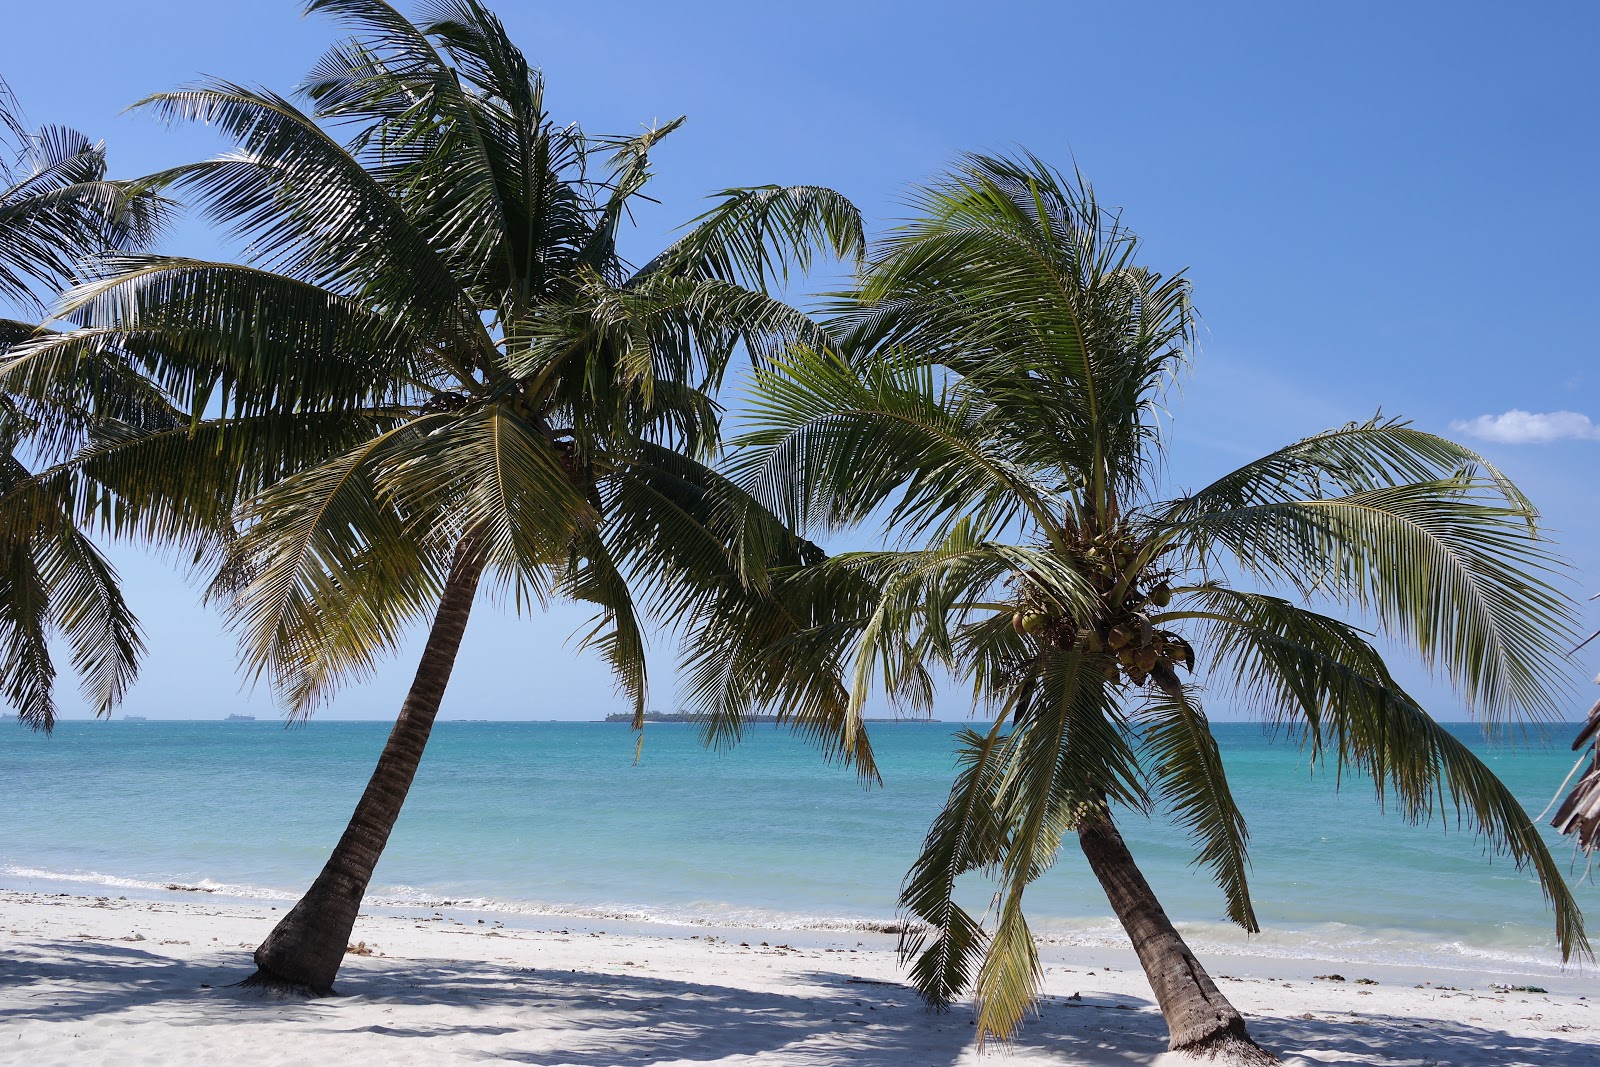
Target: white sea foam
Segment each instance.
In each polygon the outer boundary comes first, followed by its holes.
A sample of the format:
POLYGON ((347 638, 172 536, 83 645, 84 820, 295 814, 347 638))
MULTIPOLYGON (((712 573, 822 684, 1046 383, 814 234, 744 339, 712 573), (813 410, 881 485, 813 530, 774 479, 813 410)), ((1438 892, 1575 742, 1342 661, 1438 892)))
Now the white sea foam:
POLYGON ((52 871, 12 864, 0 864, 0 878, 8 882, 44 882, 102 886, 115 889, 130 890, 143 894, 193 893, 197 892, 247 900, 296 900, 297 894, 266 887, 220 882, 206 877, 192 883, 179 880, 150 880, 90 871, 52 871))

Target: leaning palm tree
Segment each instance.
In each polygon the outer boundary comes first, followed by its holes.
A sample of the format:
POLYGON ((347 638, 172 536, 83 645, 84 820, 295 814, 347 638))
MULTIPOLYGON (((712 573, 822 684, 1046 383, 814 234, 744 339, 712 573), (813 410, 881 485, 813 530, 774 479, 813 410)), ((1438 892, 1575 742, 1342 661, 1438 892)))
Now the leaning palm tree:
POLYGON ((1581 755, 1563 786, 1563 790, 1574 776, 1580 776, 1569 794, 1562 800, 1550 823, 1560 834, 1573 836, 1576 848, 1590 855, 1600 850, 1600 701, 1590 710, 1572 745, 1572 750, 1581 752, 1587 745, 1588 751, 1581 755))
MULTIPOLYGON (((1551 824, 1560 834, 1573 836, 1576 848, 1591 856, 1600 849, 1600 701, 1590 709, 1570 748, 1580 752, 1587 746, 1589 751, 1581 755, 1558 792, 1572 782, 1573 776, 1579 776, 1578 781, 1557 808, 1551 824)), ((1576 653, 1594 640, 1600 633, 1592 633, 1572 650, 1576 653)))
POLYGON ((994 726, 960 735, 960 773, 901 892, 912 922, 901 943, 917 988, 936 1006, 975 992, 981 1036, 1008 1037, 1035 1001, 1042 973, 1022 898, 1073 834, 1142 962, 1177 1049, 1270 1062, 1168 918, 1117 830, 1122 815, 1168 804, 1222 889, 1228 916, 1248 932, 1260 929, 1247 884, 1246 830, 1203 706, 1214 691, 1294 729, 1313 760, 1360 770, 1413 821, 1427 819, 1447 798, 1491 844, 1539 876, 1564 957, 1588 951, 1577 906, 1527 814, 1490 771, 1396 682, 1365 632, 1317 607, 1356 610, 1452 682, 1469 711, 1488 717, 1551 711, 1571 611, 1544 578, 1553 565, 1527 499, 1475 453, 1399 422, 1374 419, 1306 437, 1184 496, 1163 495, 1162 396, 1188 364, 1195 332, 1187 282, 1144 268, 1135 236, 1082 185, 1032 158, 973 158, 911 199, 917 215, 883 242, 833 324, 833 346, 798 348, 760 375, 734 478, 802 531, 882 521, 890 549, 840 554, 811 570, 811 582, 843 589, 850 599, 791 645, 790 670, 824 672, 845 661, 853 715, 878 688, 898 702, 926 703, 938 668, 968 679, 994 726), (957 880, 975 870, 999 879, 991 926, 957 903, 957 880))
MULTIPOLYGON (((547 117, 542 78, 476 0, 426 3, 416 24, 378 0, 316 0, 307 6, 353 25, 357 37, 330 50, 300 89, 311 110, 267 92, 216 81, 144 101, 161 117, 209 122, 238 141, 237 152, 151 178, 198 198, 214 220, 250 242, 246 264, 129 256, 66 301, 86 325, 69 336, 26 346, 3 374, 20 388, 43 389, 95 369, 146 374, 190 414, 174 431, 113 442, 85 461, 118 490, 122 531, 193 548, 217 567, 213 591, 231 604, 248 670, 271 680, 291 716, 306 715, 342 681, 365 676, 417 621, 429 624, 417 673, 366 790, 322 873, 256 951, 254 983, 321 993, 330 991, 363 896, 417 770, 481 582, 497 584, 519 608, 566 596, 595 605, 597 616, 584 641, 600 650, 640 718, 645 704, 644 619, 761 592, 768 566, 800 564, 816 554, 704 465, 718 447, 718 408, 711 395, 737 350, 760 354, 818 333, 805 316, 767 295, 767 283, 820 251, 852 257, 862 246, 859 216, 841 195, 815 186, 731 189, 672 246, 637 269, 619 254, 618 237, 650 175, 649 153, 677 121, 629 138, 595 139, 547 117)), ((843 693, 822 694, 792 717, 859 761, 867 750, 844 733, 843 693)), ((774 602, 767 624, 784 625, 774 602)))
MULTIPOLYGON (((142 647, 138 624, 121 594, 115 571, 73 517, 72 494, 38 494, 32 465, 78 450, 96 425, 84 408, 49 392, 33 398, 0 393, 0 502, 28 500, 26 508, 1 507, 0 538, 0 694, 25 724, 49 732, 55 721, 53 634, 63 639, 87 701, 98 715, 111 712, 135 676, 142 647)), ((53 295, 73 278, 83 260, 115 247, 136 247, 152 238, 165 204, 152 194, 106 178, 106 147, 73 129, 54 125, 30 131, 9 88, 0 80, 0 305, 19 317, 0 317, 0 360, 9 347, 48 331, 37 325, 53 295)), ((104 388, 105 411, 146 423, 162 413, 122 388, 104 388)))

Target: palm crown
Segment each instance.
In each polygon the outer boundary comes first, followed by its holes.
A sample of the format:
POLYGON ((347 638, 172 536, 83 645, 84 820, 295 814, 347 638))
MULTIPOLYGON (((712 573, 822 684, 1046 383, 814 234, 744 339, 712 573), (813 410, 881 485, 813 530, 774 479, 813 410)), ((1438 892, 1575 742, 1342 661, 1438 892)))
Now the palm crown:
MULTIPOLYGON (((1052 863, 1064 834, 1076 829, 1106 889, 1112 806, 1170 805, 1224 891, 1229 917, 1249 931, 1258 929, 1246 882, 1246 825, 1232 801, 1195 678, 1299 732, 1312 757, 1361 769, 1414 820, 1449 799, 1494 846, 1536 871, 1554 911, 1563 954, 1586 949, 1577 907, 1529 818, 1485 766, 1396 683, 1365 632, 1302 604, 1318 601, 1360 611, 1446 676, 1472 712, 1489 717, 1552 711, 1570 610, 1544 578, 1555 564, 1536 532, 1531 504, 1479 455, 1399 422, 1377 419, 1310 436, 1176 499, 1161 498, 1160 400, 1194 350, 1188 284, 1140 266, 1137 239, 1083 186, 1033 159, 975 158, 914 197, 915 218, 886 239, 832 324, 832 345, 795 348, 781 365, 761 374, 736 477, 802 529, 882 521, 896 547, 834 556, 810 580, 849 588, 806 671, 846 663, 855 713, 877 685, 901 703, 926 703, 939 665, 971 680, 976 698, 998 712, 993 731, 963 733, 961 774, 904 887, 902 902, 918 922, 903 942, 919 989, 942 1004, 976 984, 983 1033, 1007 1035, 1036 993, 1040 967, 1021 905, 1024 888, 1052 863), (979 868, 997 876, 1002 890, 992 933, 954 901, 957 876, 979 868), (1257 591, 1287 585, 1300 602, 1257 591)), ((1147 958, 1177 1046, 1204 1042, 1184 1034, 1147 958)))
POLYGON ((860 244, 859 221, 849 203, 825 188, 732 189, 673 246, 637 270, 618 255, 617 234, 649 176, 649 152, 677 121, 631 138, 595 139, 552 121, 542 109, 543 82, 478 3, 431 3, 416 27, 379 2, 326 0, 308 5, 350 21, 366 35, 330 51, 302 87, 316 113, 268 92, 215 81, 143 102, 163 118, 216 124, 240 144, 238 152, 154 176, 150 183, 186 190, 253 252, 249 264, 123 256, 66 302, 87 327, 19 349, 6 374, 21 389, 82 377, 86 368, 147 372, 191 417, 169 434, 106 445, 90 461, 119 492, 118 530, 213 547, 230 527, 220 592, 236 593, 250 663, 274 674, 292 708, 306 710, 335 678, 360 672, 435 600, 454 551, 469 531, 487 567, 534 601, 564 592, 596 601, 608 619, 604 640, 636 706, 644 699, 639 663, 621 648, 641 640, 621 567, 648 558, 649 546, 620 543, 606 532, 677 493, 709 491, 673 465, 716 449, 717 409, 709 395, 740 342, 760 353, 812 330, 805 317, 763 293, 771 273, 806 263, 815 244, 849 256, 860 244), (324 124, 349 131, 341 143, 324 124))

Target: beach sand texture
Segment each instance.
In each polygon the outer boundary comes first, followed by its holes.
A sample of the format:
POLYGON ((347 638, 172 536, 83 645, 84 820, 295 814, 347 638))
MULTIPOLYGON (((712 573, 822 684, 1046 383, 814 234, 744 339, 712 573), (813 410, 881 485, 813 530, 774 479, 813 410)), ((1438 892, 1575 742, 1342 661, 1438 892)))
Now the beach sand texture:
MULTIPOLYGON (((445 912, 363 917, 355 932, 374 955, 348 955, 336 998, 299 1002, 228 987, 249 972, 249 953, 275 917, 265 906, 74 897, 0 892, 0 1063, 158 1065, 377 1063, 386 1065, 494 1063, 620 1067, 762 1064, 774 1067, 1016 1065, 1141 1065, 1162 1063, 1166 1032, 1141 974, 1047 954, 1046 999, 1011 1048, 976 1049, 970 1009, 930 1014, 904 984, 887 936, 856 949, 799 943, 790 948, 774 931, 666 936, 571 929, 512 930, 445 912)), ((1294 1063, 1370 1064, 1385 1067, 1600 1067, 1600 1010, 1580 992, 1537 994, 1360 984, 1289 975, 1221 980, 1258 1038, 1294 1063)))

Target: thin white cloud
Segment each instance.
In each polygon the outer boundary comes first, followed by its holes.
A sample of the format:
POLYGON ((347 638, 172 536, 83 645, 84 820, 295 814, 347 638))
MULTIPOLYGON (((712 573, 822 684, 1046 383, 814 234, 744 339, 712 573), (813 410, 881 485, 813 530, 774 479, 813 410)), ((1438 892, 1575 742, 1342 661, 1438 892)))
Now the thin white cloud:
POLYGON ((1600 440, 1600 426, 1582 413, 1567 411, 1532 413, 1517 408, 1498 415, 1483 415, 1471 420, 1455 420, 1449 425, 1452 431, 1488 441, 1509 444, 1541 444, 1564 440, 1600 440))

